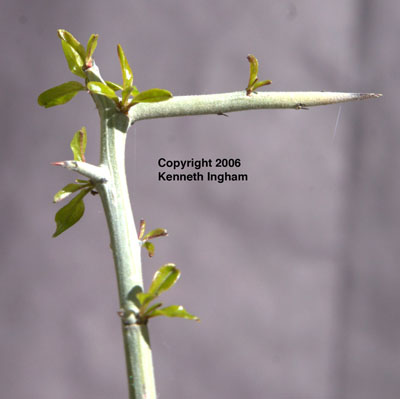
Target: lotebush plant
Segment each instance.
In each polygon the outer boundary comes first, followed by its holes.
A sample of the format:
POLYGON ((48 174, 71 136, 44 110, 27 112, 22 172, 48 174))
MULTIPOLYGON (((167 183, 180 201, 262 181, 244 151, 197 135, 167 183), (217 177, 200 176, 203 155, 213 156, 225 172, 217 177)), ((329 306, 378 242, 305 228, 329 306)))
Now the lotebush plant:
POLYGON ((146 119, 190 115, 209 114, 225 115, 230 112, 245 110, 273 108, 306 109, 313 106, 378 97, 374 94, 319 92, 256 92, 259 88, 271 84, 271 80, 258 80, 258 61, 254 55, 248 55, 250 70, 247 87, 243 90, 231 93, 173 97, 170 91, 156 88, 140 91, 135 85, 131 68, 120 45, 117 50, 122 73, 122 84, 103 80, 93 58, 99 35, 91 35, 85 48, 69 31, 59 29, 58 33, 69 70, 84 81, 70 81, 45 91, 38 98, 39 105, 47 108, 67 103, 79 92, 89 93, 96 105, 100 118, 100 163, 96 165, 86 162, 85 155, 87 140, 86 128, 82 127, 74 135, 71 142, 73 160, 52 163, 79 173, 84 177, 68 184, 55 194, 54 199, 56 203, 73 196, 69 202, 57 212, 55 217, 56 227, 53 237, 60 235, 80 220, 84 213, 84 199, 90 193, 101 198, 108 225, 117 278, 120 307, 119 313, 121 320, 126 359, 130 399, 155 399, 156 394, 147 321, 156 316, 178 317, 193 320, 199 320, 182 306, 174 305, 165 306, 157 300, 161 294, 172 287, 178 280, 180 272, 172 262, 164 265, 156 272, 148 290, 144 291, 142 277, 140 252, 142 247, 153 257, 155 248, 152 240, 167 235, 167 231, 160 227, 145 233, 146 223, 142 220, 137 234, 131 208, 125 172, 124 156, 127 131, 135 122, 146 119))

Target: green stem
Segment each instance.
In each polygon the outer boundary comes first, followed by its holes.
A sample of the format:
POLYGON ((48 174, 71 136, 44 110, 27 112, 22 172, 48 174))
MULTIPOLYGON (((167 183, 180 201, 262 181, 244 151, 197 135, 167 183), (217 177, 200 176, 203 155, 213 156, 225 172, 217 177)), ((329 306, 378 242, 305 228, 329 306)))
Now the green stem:
POLYGON ((129 113, 132 121, 137 121, 147 119, 181 116, 212 114, 222 114, 239 111, 261 109, 302 109, 310 107, 380 97, 380 94, 368 93, 313 92, 262 92, 254 93, 248 96, 244 90, 238 92, 226 93, 202 95, 180 96, 174 97, 165 102, 155 103, 144 103, 138 104, 131 108, 129 113))
MULTIPOLYGON (((93 94, 92 96, 98 109, 101 122, 101 145, 100 168, 107 171, 106 178, 94 183, 101 197, 108 225, 118 284, 121 318, 128 377, 130 399, 155 399, 156 395, 151 350, 147 326, 137 323, 138 305, 135 293, 143 291, 140 248, 130 203, 125 170, 125 151, 126 133, 130 123, 129 118, 117 109, 114 102, 103 96, 93 94)), ((87 78, 92 81, 102 81, 97 68, 94 67, 87 71, 87 78)))

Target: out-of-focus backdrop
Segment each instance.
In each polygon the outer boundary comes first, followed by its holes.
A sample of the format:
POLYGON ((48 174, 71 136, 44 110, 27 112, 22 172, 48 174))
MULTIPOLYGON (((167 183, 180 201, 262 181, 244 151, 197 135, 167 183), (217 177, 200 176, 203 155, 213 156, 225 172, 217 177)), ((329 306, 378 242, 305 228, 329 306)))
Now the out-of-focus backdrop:
POLYGON ((260 61, 260 78, 274 81, 266 90, 318 90, 384 93, 382 99, 302 110, 270 110, 139 122, 129 133, 127 153, 128 177, 136 219, 145 218, 150 228, 167 227, 170 237, 156 241, 156 256, 150 260, 143 254, 146 285, 157 267, 172 261, 182 270, 181 280, 165 298, 166 303, 181 304, 201 318, 201 323, 171 319, 155 319, 150 325, 158 394, 163 399, 231 398, 304 399, 391 399, 400 398, 400 198, 399 73, 400 3, 396 1, 351 0, 247 1, 68 0, 3 0, 0 5, 1 87, 1 147, 0 385, 2 398, 87 399, 126 398, 127 390, 114 271, 105 222, 98 196, 88 198, 86 212, 79 224, 53 240, 55 206, 51 195, 78 176, 49 163, 71 158, 69 143, 74 132, 84 125, 88 128, 88 161, 98 162, 98 116, 90 97, 81 92, 67 105, 44 110, 35 103, 39 92, 76 77, 68 71, 56 30, 65 27, 84 43, 92 32, 100 35, 95 58, 106 80, 121 81, 116 45, 122 43, 139 89, 162 87, 178 95, 234 91, 246 88, 248 76, 247 54, 254 53, 260 61), (250 181, 239 183, 170 183, 157 180, 159 159, 239 158, 250 181))

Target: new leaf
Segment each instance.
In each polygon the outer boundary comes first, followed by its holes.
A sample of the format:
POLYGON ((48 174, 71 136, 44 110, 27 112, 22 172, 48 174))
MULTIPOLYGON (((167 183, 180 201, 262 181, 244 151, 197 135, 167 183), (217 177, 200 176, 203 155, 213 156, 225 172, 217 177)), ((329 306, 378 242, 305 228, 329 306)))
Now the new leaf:
POLYGON ((71 183, 67 185, 61 190, 57 192, 54 196, 53 201, 55 203, 59 202, 67 197, 73 193, 83 188, 87 187, 90 183, 86 182, 86 184, 81 184, 71 183))
POLYGON ((79 54, 82 59, 82 62, 84 62, 86 55, 86 51, 84 47, 82 45, 72 34, 67 31, 63 29, 59 29, 58 31, 58 35, 61 40, 66 42, 67 43, 79 54))
POLYGON ((172 93, 167 90, 155 88, 147 90, 146 90, 135 95, 132 100, 132 104, 137 103, 146 102, 144 103, 149 103, 165 101, 171 98, 172 97, 172 93))
POLYGON ((63 40, 61 42, 64 54, 68 64, 68 66, 71 72, 76 75, 82 78, 85 78, 85 75, 83 71, 84 63, 84 61, 80 55, 76 51, 72 46, 63 40))
POLYGON ((258 78, 258 62, 257 58, 253 55, 252 56, 251 54, 247 56, 247 58, 250 64, 250 73, 248 85, 249 86, 246 87, 251 88, 258 78))
POLYGON ((149 257, 150 257, 154 256, 155 248, 154 244, 153 243, 149 241, 144 241, 142 245, 148 252, 149 257))
POLYGON ((39 95, 38 100, 38 104, 47 108, 67 103, 80 91, 85 90, 85 87, 80 83, 76 81, 70 81, 54 87, 45 91, 39 95))
POLYGON ((180 271, 176 268, 174 264, 170 263, 163 266, 156 272, 154 276, 148 292, 153 295, 158 296, 163 292, 167 290, 173 286, 180 277, 180 271))
POLYGON ((87 86, 89 90, 93 93, 103 95, 113 100, 118 104, 119 103, 119 99, 113 89, 112 89, 107 85, 100 82, 96 82, 92 81, 93 82, 88 82, 87 86))
POLYGON ((133 83, 133 76, 131 68, 126 58, 122 48, 120 44, 119 43, 117 47, 118 51, 118 57, 119 57, 122 74, 123 80, 123 88, 126 89, 131 87, 133 83))
POLYGON ((148 314, 148 318, 153 317, 159 316, 176 317, 192 320, 199 321, 200 319, 196 316, 193 315, 186 311, 184 307, 180 305, 172 305, 164 308, 158 309, 157 308, 154 310, 150 312, 150 308, 148 314))
POLYGON ((138 293, 137 296, 142 306, 144 307, 163 292, 167 290, 173 286, 179 278, 181 272, 176 268, 174 264, 169 263, 163 266, 155 273, 151 284, 148 292, 144 293, 138 293))
POLYGON ((123 87, 117 84, 110 81, 105 81, 106 85, 110 88, 115 91, 123 90, 123 87))
POLYGON ((159 237, 166 236, 168 235, 167 230, 163 228, 157 228, 144 235, 143 239, 142 237, 143 241, 146 241, 155 238, 159 237))
POLYGON ((255 90, 260 87, 271 84, 270 80, 259 81, 258 78, 258 61, 256 57, 251 54, 247 56, 247 58, 250 64, 250 69, 248 85, 246 89, 246 93, 248 96, 255 90))
POLYGON ((146 224, 145 220, 141 218, 140 223, 138 237, 139 240, 143 240, 142 239, 144 235, 146 224))
POLYGON ((87 67, 91 67, 92 61, 92 57, 95 50, 97 46, 98 34, 92 34, 89 39, 87 44, 86 49, 85 66, 87 67))
POLYGON ((86 162, 84 153, 85 153, 87 142, 87 135, 86 128, 83 126, 80 130, 75 133, 73 138, 70 144, 71 149, 74 155, 74 160, 79 161, 86 162))
POLYGON ((56 231, 54 232, 53 237, 56 237, 75 224, 80 220, 84 213, 85 208, 83 200, 84 196, 90 192, 91 188, 83 190, 76 196, 66 205, 57 212, 55 216, 56 227, 56 231))

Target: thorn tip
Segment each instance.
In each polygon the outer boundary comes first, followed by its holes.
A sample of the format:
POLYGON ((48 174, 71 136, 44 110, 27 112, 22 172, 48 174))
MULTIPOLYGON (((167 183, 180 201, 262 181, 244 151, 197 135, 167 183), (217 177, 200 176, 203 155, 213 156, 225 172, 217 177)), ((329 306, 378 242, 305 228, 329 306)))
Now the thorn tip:
POLYGON ((358 93, 358 95, 359 99, 363 99, 376 98, 382 97, 382 94, 374 93, 358 93))

